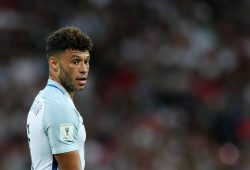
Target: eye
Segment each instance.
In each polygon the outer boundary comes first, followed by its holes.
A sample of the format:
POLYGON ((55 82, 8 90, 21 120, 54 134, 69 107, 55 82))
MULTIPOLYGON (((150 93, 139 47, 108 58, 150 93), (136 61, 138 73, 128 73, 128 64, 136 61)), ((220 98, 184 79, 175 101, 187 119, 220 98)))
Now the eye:
POLYGON ((73 60, 72 63, 76 65, 80 62, 77 60, 73 60))
POLYGON ((89 64, 89 60, 85 60, 84 62, 85 64, 89 64))

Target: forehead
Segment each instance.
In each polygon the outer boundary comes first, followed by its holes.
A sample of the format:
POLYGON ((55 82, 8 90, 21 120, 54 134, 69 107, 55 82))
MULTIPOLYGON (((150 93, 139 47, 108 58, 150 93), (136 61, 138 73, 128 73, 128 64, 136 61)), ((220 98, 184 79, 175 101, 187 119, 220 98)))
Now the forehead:
POLYGON ((85 50, 87 51, 82 51, 70 49, 66 49, 68 50, 65 50, 64 55, 68 57, 66 58, 71 57, 69 58, 76 57, 85 58, 89 58, 90 56, 89 51, 85 50))

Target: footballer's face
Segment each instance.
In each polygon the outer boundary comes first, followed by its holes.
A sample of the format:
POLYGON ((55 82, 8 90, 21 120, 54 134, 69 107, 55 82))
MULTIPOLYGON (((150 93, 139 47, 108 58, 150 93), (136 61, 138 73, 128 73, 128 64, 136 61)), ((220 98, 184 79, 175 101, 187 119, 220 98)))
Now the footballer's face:
POLYGON ((74 91, 78 91, 83 90, 86 84, 87 79, 89 70, 89 65, 90 55, 88 51, 82 51, 70 49, 60 54, 59 59, 59 72, 58 76, 59 82, 69 93, 73 93, 74 91))

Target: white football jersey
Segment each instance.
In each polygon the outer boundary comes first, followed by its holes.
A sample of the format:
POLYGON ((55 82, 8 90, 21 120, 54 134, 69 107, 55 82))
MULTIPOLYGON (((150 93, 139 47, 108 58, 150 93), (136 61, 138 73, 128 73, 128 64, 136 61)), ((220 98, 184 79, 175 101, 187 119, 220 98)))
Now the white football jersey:
POLYGON ((32 163, 31 170, 59 170, 56 159, 54 158, 53 154, 58 154, 78 150, 80 156, 82 169, 84 169, 85 164, 84 153, 84 143, 86 138, 86 134, 85 129, 83 124, 83 120, 81 116, 75 107, 73 102, 71 98, 65 89, 61 85, 54 81, 49 79, 46 87, 38 93, 32 105, 28 114, 27 123, 27 133, 32 163))

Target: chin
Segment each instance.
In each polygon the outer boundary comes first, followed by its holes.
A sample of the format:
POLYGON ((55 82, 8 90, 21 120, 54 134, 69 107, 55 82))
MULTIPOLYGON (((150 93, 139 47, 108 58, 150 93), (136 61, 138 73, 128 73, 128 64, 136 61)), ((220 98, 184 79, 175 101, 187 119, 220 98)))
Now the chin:
POLYGON ((85 86, 86 85, 75 88, 78 90, 76 91, 80 91, 84 90, 85 86))

